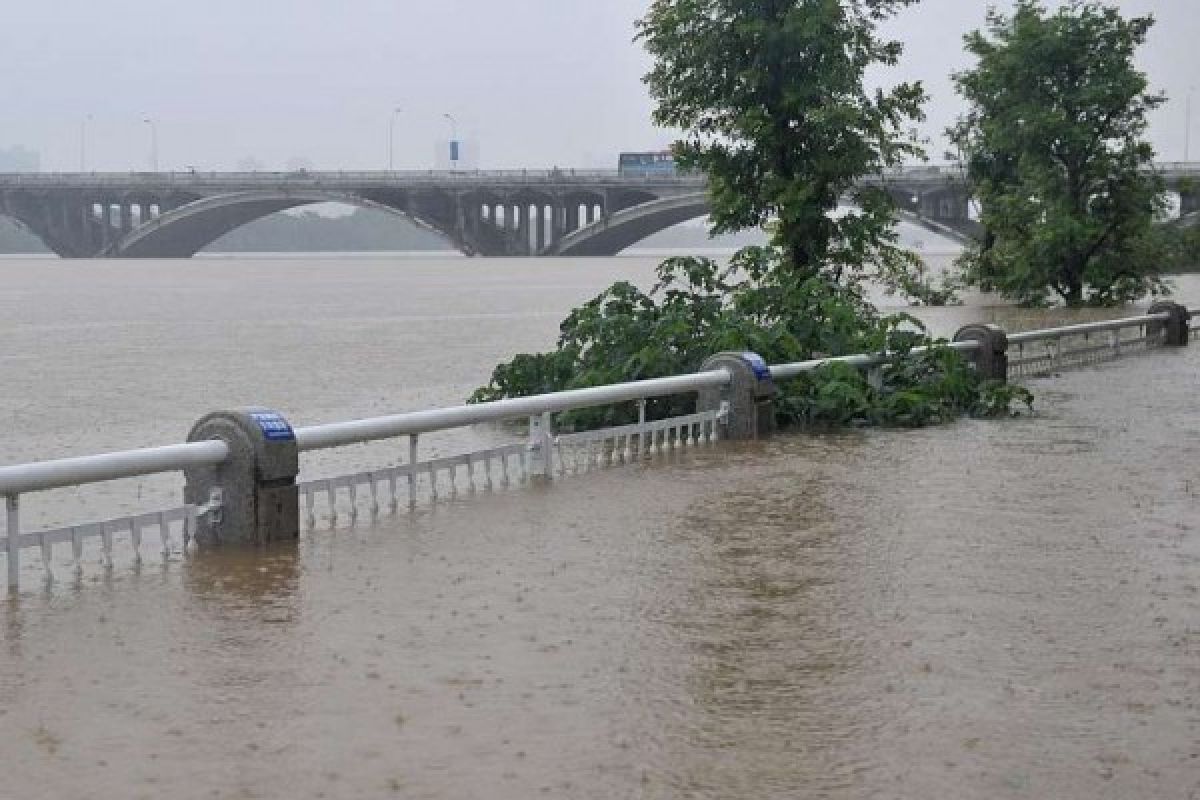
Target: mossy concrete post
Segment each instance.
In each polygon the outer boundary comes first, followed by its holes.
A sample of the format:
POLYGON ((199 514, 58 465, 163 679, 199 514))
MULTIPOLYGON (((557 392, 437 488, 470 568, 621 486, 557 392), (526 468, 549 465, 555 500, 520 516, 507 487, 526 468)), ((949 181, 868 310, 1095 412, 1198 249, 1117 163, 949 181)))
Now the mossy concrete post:
POLYGON ((298 449, 293 429, 281 414, 265 407, 212 412, 197 422, 189 433, 188 442, 219 439, 228 445, 231 454, 225 462, 214 467, 198 467, 185 470, 185 503, 201 505, 207 503, 214 489, 220 489, 221 506, 218 512, 201 516, 196 538, 199 544, 258 544, 297 539, 299 534, 299 499, 296 478, 298 471, 298 449))
POLYGON ((1166 313, 1170 318, 1164 323, 1152 323, 1147 333, 1150 337, 1159 333, 1164 333, 1164 344, 1168 346, 1188 346, 1190 338, 1190 313, 1187 308, 1177 303, 1166 301, 1161 301, 1153 304, 1150 308, 1148 314, 1166 313))
POLYGON ((751 352, 726 352, 712 356, 703 363, 702 372, 725 368, 732 378, 726 386, 701 389, 697 405, 700 411, 716 411, 727 404, 727 414, 721 425, 721 438, 735 440, 751 440, 768 436, 775 431, 774 399, 778 391, 763 357, 751 352))
POLYGON ((1005 331, 995 324, 972 324, 961 328, 954 336, 954 342, 978 341, 980 346, 971 352, 977 373, 986 380, 1007 381, 1008 371, 1008 339, 1005 331))

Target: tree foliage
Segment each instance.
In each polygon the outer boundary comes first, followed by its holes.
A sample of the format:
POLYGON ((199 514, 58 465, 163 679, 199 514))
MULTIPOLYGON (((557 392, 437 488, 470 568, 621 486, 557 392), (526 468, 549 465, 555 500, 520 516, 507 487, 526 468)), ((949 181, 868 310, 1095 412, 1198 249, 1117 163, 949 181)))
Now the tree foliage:
MULTIPOLYGON (((574 311, 563 322, 555 351, 521 355, 495 369, 491 382, 472 395, 475 402, 696 371, 713 353, 754 350, 773 364, 857 352, 906 351, 929 340, 918 322, 905 314, 883 318, 864 298, 863 281, 870 277, 898 290, 918 291, 925 287, 917 260, 897 247, 892 202, 883 189, 861 187, 862 179, 921 152, 904 125, 921 117, 922 88, 914 83, 869 93, 862 80, 868 67, 895 65, 902 48, 878 36, 878 24, 916 0, 653 0, 637 34, 656 61, 646 80, 657 102, 656 121, 684 133, 674 149, 680 166, 708 174, 714 233, 767 227, 772 246, 744 248, 727 265, 703 258, 670 258, 659 267, 657 284, 649 293, 623 281, 574 311), (839 214, 839 202, 852 195, 858 210, 839 214)), ((882 385, 870 385, 858 371, 830 367, 784 385, 775 411, 783 423, 920 425, 965 412, 1005 413, 1022 390, 986 387, 954 351, 935 347, 930 353, 910 359, 897 357, 886 369, 882 385)), ((632 407, 573 412, 568 422, 587 427, 628 421, 632 407)), ((690 412, 694 396, 655 400, 647 410, 652 418, 690 412)))
POLYGON ((638 36, 656 61, 645 79, 656 102, 655 122, 685 132, 673 150, 681 167, 702 170, 709 178, 714 234, 761 227, 774 221, 774 242, 800 281, 821 273, 836 281, 849 272, 873 271, 887 285, 899 289, 916 265, 913 256, 895 245, 893 202, 882 188, 858 186, 861 178, 923 154, 906 125, 924 118, 920 107, 927 96, 919 83, 903 83, 888 91, 868 91, 863 80, 868 67, 896 65, 903 46, 878 36, 877 24, 917 0, 655 0, 638 26, 638 36), (852 197, 857 209, 845 214, 832 213, 846 196, 852 197))
MULTIPOLYGON (((667 259, 658 267, 658 281, 648 294, 627 282, 619 282, 574 311, 563 322, 555 351, 521 355, 496 367, 490 383, 474 392, 472 403, 692 372, 715 352, 751 350, 772 363, 789 363, 835 353, 890 352, 881 385, 871 386, 862 371, 834 363, 783 385, 775 410, 780 424, 829 426, 855 424, 925 425, 965 413, 987 416, 1007 414, 1012 402, 1033 400, 1022 388, 984 383, 954 350, 941 346, 913 356, 910 349, 930 342, 920 322, 907 314, 880 316, 854 287, 839 287, 817 275, 798 282, 790 270, 780 269, 781 255, 771 248, 745 248, 724 266, 709 258, 682 257, 667 259)), ((621 424, 636 417, 633 405, 573 411, 562 422, 584 428, 621 424)), ((653 399, 646 410, 650 419, 689 414, 696 408, 694 394, 653 399)))
POLYGON ((1148 113, 1165 101, 1161 95, 1148 93, 1147 77, 1134 66, 1134 57, 1153 23, 1152 17, 1123 18, 1116 9, 1085 0, 1074 0, 1051 14, 1034 0, 1019 0, 1012 15, 989 11, 987 30, 968 33, 965 47, 979 59, 976 67, 954 76, 959 91, 970 104, 970 110, 950 132, 966 164, 968 178, 981 206, 981 220, 986 232, 982 245, 968 251, 964 260, 968 281, 1000 292, 1024 304, 1042 304, 1055 294, 1069 306, 1119 304, 1163 289, 1159 274, 1164 249, 1152 226, 1165 201, 1163 181, 1152 170, 1154 151, 1144 139, 1148 113))

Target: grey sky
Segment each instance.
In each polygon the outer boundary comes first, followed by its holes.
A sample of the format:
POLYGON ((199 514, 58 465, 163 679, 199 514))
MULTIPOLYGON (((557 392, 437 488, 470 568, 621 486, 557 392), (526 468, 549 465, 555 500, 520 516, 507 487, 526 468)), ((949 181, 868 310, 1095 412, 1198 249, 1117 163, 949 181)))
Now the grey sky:
MULTIPOLYGON (((432 165, 435 142, 450 132, 444 113, 456 115, 463 136, 479 140, 482 167, 614 165, 618 150, 658 148, 671 139, 649 122, 650 102, 639 79, 648 65, 644 52, 631 41, 634 19, 644 12, 649 0, 239 0, 52 0, 3 0, 7 8, 0 43, 9 66, 0 87, 0 146, 23 144, 41 150, 43 170, 78 168, 81 124, 87 115, 88 166, 92 169, 145 169, 149 161, 150 127, 142 119, 155 119, 163 168, 229 169, 249 155, 276 169, 298 155, 319 168, 381 168, 386 166, 388 124, 393 106, 405 109, 396 118, 396 166, 422 168, 432 165)), ((910 48, 897 78, 924 80, 933 97, 925 130, 936 135, 957 113, 958 105, 947 76, 968 63, 961 46, 961 33, 982 23, 987 4, 981 0, 926 0, 889 26, 910 48)), ((1200 4, 1195 0, 1125 0, 1118 5, 1127 13, 1153 12, 1159 20, 1142 60, 1154 83, 1175 99, 1156 116, 1153 139, 1165 160, 1183 157, 1184 99, 1200 67, 1200 4)), ((1200 159, 1200 135, 1192 154, 1200 159)))

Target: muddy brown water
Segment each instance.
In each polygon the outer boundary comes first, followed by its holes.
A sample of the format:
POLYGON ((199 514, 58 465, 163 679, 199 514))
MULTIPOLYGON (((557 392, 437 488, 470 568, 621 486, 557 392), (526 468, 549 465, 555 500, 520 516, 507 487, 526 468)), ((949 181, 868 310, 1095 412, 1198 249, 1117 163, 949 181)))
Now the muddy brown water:
MULTIPOLYGON (((18 597, 0 601, 0 797, 99 798, 614 798, 991 798, 1200 797, 1200 349, 1146 354, 1030 382, 1039 399, 1035 416, 1000 422, 966 421, 927 430, 781 436, 767 443, 702 449, 531 487, 466 495, 398 516, 306 533, 297 546, 255 554, 217 553, 87 569, 43 588, 34 555, 18 597)), ((231 259, 151 263, 0 260, 1 463, 179 441, 192 421, 210 408, 252 402, 278 406, 300 425, 458 401, 501 356, 547 344, 564 309, 619 276, 647 279, 649 258, 567 262, 361 259, 231 259)), ((26 498, 29 525, 60 524, 177 501, 177 479, 129 481, 26 498)), ((1020 314, 973 297, 966 307, 921 312, 936 330, 993 318, 1017 329, 1067 318, 1020 314)), ((384 445, 341 450, 304 464, 309 473, 362 469, 391 454, 384 445)), ((468 430, 433 444, 449 451, 500 435, 468 430)), ((1183 280, 1179 295, 1200 305, 1200 282, 1183 280)))

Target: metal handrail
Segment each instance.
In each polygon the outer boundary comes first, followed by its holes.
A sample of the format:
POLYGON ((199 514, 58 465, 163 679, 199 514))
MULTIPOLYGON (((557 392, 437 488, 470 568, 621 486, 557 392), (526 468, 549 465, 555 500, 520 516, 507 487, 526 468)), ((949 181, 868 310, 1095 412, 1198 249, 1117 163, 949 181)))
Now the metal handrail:
MULTIPOLYGON (((732 377, 726 368, 710 371, 480 403, 297 428, 295 432, 299 451, 310 451, 474 425, 518 419, 522 417, 683 393, 727 385, 732 377)), ((219 465, 229 457, 229 448, 224 442, 213 440, 0 467, 0 496, 9 496, 144 475, 184 470, 190 467, 219 465)), ((1007 341, 1016 344, 1168 321, 1170 315, 1164 313, 1010 334, 1007 341)), ((769 367, 771 375, 776 380, 790 379, 828 364, 840 363, 865 370, 881 366, 896 357, 896 353, 871 353, 816 359, 769 367)), ((981 345, 976 341, 962 341, 943 345, 959 352, 973 351, 981 345)), ((917 347, 908 352, 915 354, 927 352, 930 347, 917 347)))
POLYGON ((1060 338, 1066 336, 1079 335, 1116 330, 1144 325, 1153 322, 1169 322, 1170 316, 1167 312, 1133 317, 1072 325, 1007 334, 1009 344, 1023 344, 1036 341, 1060 338))
POLYGON ((722 368, 704 372, 536 395, 489 402, 314 426, 295 429, 298 450, 305 451, 324 449, 407 435, 419 434, 478 424, 499 422, 535 415, 670 395, 727 385, 731 379, 729 370, 722 368))
MULTIPOLYGON (((675 394, 728 384, 731 376, 726 368, 704 372, 446 408, 300 428, 295 430, 299 451, 318 450, 389 438, 514 419, 536 414, 599 406, 626 401, 675 394)), ((212 440, 14 465, 0 468, 0 496, 10 496, 138 476, 183 470, 190 467, 219 465, 229 457, 228 444, 218 440, 212 440)))
POLYGON ((139 476, 183 470, 190 467, 219 465, 229 457, 229 447, 224 441, 213 440, 30 463, 0 468, 0 497, 139 476))
MULTIPOLYGON (((898 353, 874 353, 816 359, 769 367, 773 379, 780 380, 791 379, 826 365, 838 363, 858 368, 870 368, 880 366, 899 355, 898 353)), ((959 352, 968 352, 979 348, 981 342, 968 340, 941 345, 959 352)), ((907 353, 916 355, 931 351, 932 347, 922 346, 910 349, 907 353)))

